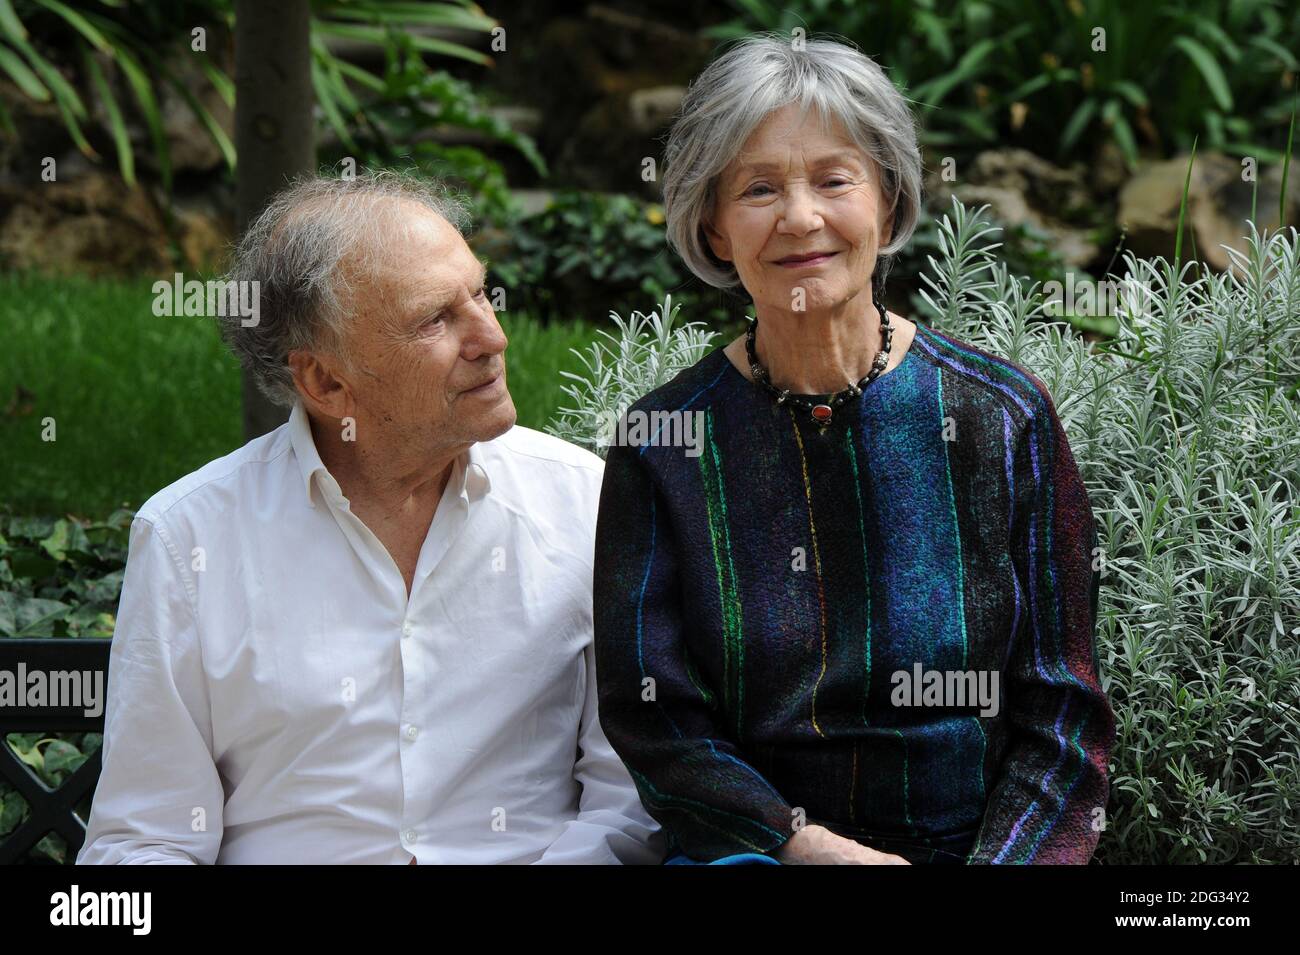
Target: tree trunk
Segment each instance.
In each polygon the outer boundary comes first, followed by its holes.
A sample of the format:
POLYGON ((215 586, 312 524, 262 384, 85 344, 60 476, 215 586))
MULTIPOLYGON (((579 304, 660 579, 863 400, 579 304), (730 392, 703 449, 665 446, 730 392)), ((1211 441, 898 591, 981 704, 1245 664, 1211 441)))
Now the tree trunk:
MULTIPOLYGON (((265 206, 268 200, 293 177, 315 170, 314 125, 314 99, 310 68, 310 0, 236 0, 235 39, 235 142, 237 153, 237 228, 240 234, 265 206)), ((249 374, 243 373, 243 416, 245 437, 250 440, 273 429, 287 419, 287 410, 273 405, 260 392, 249 374)))

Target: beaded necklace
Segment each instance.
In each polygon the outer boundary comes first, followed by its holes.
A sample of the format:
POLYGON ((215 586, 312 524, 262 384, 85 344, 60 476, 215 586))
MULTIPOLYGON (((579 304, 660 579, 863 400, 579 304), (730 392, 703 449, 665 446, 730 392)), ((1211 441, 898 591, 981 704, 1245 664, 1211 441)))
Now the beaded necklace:
POLYGON ((793 394, 787 389, 780 389, 772 384, 768 370, 758 361, 755 345, 757 317, 752 320, 746 335, 746 348, 753 380, 774 396, 778 405, 788 403, 795 407, 807 410, 822 432, 830 425, 835 410, 848 400, 859 397, 866 386, 884 371, 888 363, 893 330, 888 314, 880 300, 877 296, 874 303, 880 315, 882 344, 867 374, 856 383, 850 382, 846 388, 830 396, 824 402, 815 402, 793 394))

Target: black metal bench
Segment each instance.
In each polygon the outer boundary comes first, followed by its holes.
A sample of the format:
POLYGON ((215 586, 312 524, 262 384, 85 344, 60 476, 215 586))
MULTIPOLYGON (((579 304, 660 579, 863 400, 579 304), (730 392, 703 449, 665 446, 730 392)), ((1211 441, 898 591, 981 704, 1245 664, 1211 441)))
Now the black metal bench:
MULTIPOLYGON (((7 836, 0 836, 0 865, 18 863, 46 835, 55 831, 66 842, 69 863, 74 861, 84 842, 87 827, 74 811, 85 796, 93 792, 101 769, 101 752, 97 749, 58 789, 50 788, 32 769, 18 758, 6 740, 9 733, 54 732, 104 732, 104 716, 88 717, 78 708, 0 706, 0 777, 21 794, 29 806, 29 817, 7 836)), ((110 639, 36 639, 0 638, 0 669, 16 674, 22 662, 28 671, 103 670, 106 692, 110 639)))

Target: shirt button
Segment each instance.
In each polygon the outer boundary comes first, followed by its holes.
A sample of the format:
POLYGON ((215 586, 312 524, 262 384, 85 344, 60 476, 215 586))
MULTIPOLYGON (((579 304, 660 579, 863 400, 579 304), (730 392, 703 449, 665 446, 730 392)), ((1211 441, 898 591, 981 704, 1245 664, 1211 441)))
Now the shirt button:
POLYGON ((418 728, 413 725, 408 725, 406 732, 406 738, 409 740, 415 740, 418 735, 418 728))
POLYGON ((412 634, 414 627, 409 621, 404 621, 402 628, 402 633, 403 637, 408 637, 412 634))
POLYGON ((415 830, 407 830, 403 833, 402 838, 407 845, 414 844, 417 838, 415 830))

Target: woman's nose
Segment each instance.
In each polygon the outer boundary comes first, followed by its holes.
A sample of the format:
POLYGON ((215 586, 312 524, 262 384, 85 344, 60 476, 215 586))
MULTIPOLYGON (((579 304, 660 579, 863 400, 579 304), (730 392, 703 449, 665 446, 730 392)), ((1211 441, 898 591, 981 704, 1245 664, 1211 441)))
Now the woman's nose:
POLYGON ((821 217, 817 204, 817 197, 812 190, 804 186, 796 185, 788 190, 782 206, 778 230, 788 234, 801 235, 820 227, 821 217))

